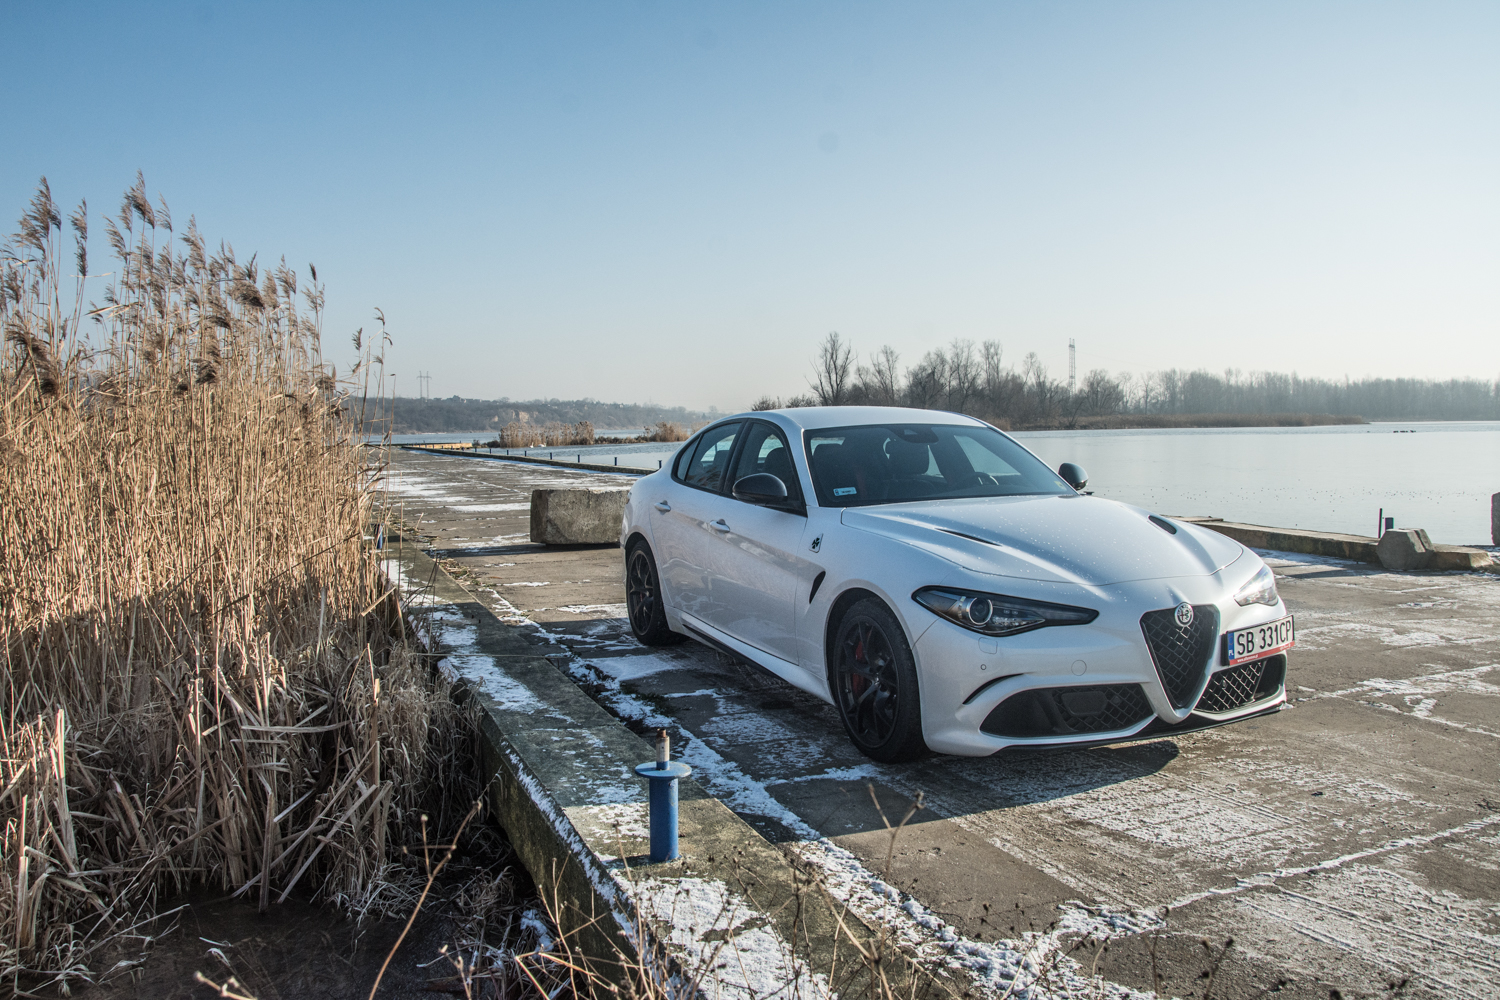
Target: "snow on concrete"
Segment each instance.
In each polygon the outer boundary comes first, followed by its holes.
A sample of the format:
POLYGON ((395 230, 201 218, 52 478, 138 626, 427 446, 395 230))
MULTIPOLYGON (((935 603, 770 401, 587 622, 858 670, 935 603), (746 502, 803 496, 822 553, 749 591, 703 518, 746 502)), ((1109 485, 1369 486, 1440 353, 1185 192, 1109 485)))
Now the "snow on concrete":
POLYGON ((591 819, 603 828, 614 831, 622 837, 649 839, 649 803, 642 801, 584 807, 591 819))
MULTIPOLYGON (((600 699, 618 716, 650 726, 674 728, 686 737, 679 742, 681 760, 693 767, 695 779, 736 813, 767 817, 782 825, 803 841, 790 847, 822 873, 825 889, 873 927, 885 928, 896 943, 913 949, 921 959, 968 973, 983 990, 1024 1000, 1065 1000, 1102 997, 1121 1000, 1143 996, 1130 989, 1089 976, 1065 951, 1066 941, 1088 935, 1100 941, 1160 925, 1152 914, 1102 910, 1077 903, 1062 907, 1057 925, 1043 932, 1029 933, 1019 940, 990 943, 969 939, 915 899, 882 882, 853 855, 826 838, 701 738, 688 732, 643 699, 622 689, 624 680, 640 676, 631 660, 655 660, 651 673, 661 668, 663 658, 651 652, 634 656, 582 659, 571 655, 565 667, 576 679, 604 689, 600 699)), ((840 777, 851 771, 846 768, 817 777, 840 777)))
POLYGON ((699 995, 710 1000, 827 1000, 831 993, 826 975, 811 970, 775 930, 768 916, 758 911, 721 881, 694 877, 630 881, 617 872, 616 878, 647 919, 657 922, 699 995))
POLYGON ((529 501, 517 503, 486 503, 453 505, 452 509, 457 511, 475 513, 484 513, 529 510, 530 506, 529 501))
POLYGON ((1354 687, 1321 695, 1325 697, 1353 697, 1363 705, 1486 736, 1500 738, 1500 732, 1467 722, 1450 719, 1433 713, 1438 703, 1437 695, 1460 695, 1467 699, 1500 696, 1500 674, 1491 679, 1483 679, 1500 669, 1500 665, 1488 664, 1474 667, 1435 673, 1407 679, 1368 678, 1354 687), (1398 698, 1406 708, 1391 703, 1383 698, 1398 698))

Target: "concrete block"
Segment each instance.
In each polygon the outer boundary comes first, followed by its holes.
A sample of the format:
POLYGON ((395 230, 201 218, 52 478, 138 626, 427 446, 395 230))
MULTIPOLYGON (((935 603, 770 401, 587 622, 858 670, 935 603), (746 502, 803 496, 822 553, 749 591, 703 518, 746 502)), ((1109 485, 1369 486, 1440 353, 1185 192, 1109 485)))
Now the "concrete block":
POLYGON ((1500 493, 1492 495, 1491 518, 1491 539, 1493 545, 1500 546, 1500 493))
POLYGON ((1388 570, 1396 572, 1404 572, 1427 568, 1432 555, 1423 543, 1422 536, 1425 532, 1407 529, 1392 529, 1383 534, 1377 546, 1377 554, 1383 567, 1388 570))
POLYGON ((530 508, 530 541, 551 545, 588 544, 618 544, 629 489, 581 488, 533 489, 530 508))

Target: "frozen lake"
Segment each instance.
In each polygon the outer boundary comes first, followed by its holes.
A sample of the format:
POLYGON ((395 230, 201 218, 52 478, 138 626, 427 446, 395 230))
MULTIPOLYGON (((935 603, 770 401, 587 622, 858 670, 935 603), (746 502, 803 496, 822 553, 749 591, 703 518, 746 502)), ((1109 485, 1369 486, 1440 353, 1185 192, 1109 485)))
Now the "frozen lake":
MULTIPOLYGON (((1054 468, 1066 460, 1082 465, 1090 475, 1089 488, 1102 495, 1168 514, 1213 516, 1259 524, 1374 535, 1379 509, 1396 518, 1397 527, 1425 528, 1434 541, 1455 544, 1489 544, 1490 495, 1500 491, 1500 422, 1413 422, 1319 427, 1016 432, 1014 436, 1054 468)), ((679 445, 653 444, 527 449, 534 456, 653 469, 670 460, 679 445)), ((395 442, 472 441, 474 435, 397 435, 395 442)))

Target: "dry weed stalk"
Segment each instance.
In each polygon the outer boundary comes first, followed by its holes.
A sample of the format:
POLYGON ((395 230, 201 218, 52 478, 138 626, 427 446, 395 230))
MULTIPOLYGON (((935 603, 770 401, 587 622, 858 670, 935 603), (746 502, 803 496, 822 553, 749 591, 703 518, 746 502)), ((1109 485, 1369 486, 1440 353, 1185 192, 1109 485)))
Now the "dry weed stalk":
POLYGON ((519 421, 511 421, 502 428, 496 439, 500 448, 523 448, 577 445, 583 446, 594 445, 596 437, 593 425, 587 420, 572 424, 552 421, 541 426, 519 421))
POLYGON ((420 657, 407 647, 365 533, 371 518, 371 472, 356 432, 388 338, 354 339, 359 360, 341 383, 320 352, 323 287, 287 268, 239 260, 230 246, 211 252, 191 218, 173 246, 170 212, 149 200, 140 177, 104 230, 118 262, 106 285, 87 275, 85 206, 72 215, 78 275, 65 277, 61 217, 44 180, 13 238, 0 249, 0 320, 8 346, 0 363, 0 795, 0 973, 13 984, 92 976, 103 943, 127 932, 146 937, 158 897, 200 883, 250 895, 263 907, 297 889, 379 911, 402 882, 389 879, 422 811, 446 830, 473 798, 441 760, 456 711, 420 657))

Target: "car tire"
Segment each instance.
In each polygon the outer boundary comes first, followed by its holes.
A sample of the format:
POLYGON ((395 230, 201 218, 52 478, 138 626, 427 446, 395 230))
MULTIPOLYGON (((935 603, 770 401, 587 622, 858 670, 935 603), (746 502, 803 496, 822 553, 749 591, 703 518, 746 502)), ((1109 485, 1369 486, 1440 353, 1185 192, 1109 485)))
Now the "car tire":
POLYGON ((628 618, 632 632, 638 641, 647 646, 665 646, 681 643, 687 637, 671 630, 667 622, 657 568, 649 546, 644 540, 636 540, 626 551, 626 590, 628 618))
POLYGON ((920 698, 914 659, 900 623, 886 605, 877 599, 867 597, 851 606, 835 625, 830 682, 836 707, 850 740, 864 755, 886 764, 918 760, 930 754, 921 732, 920 698))

